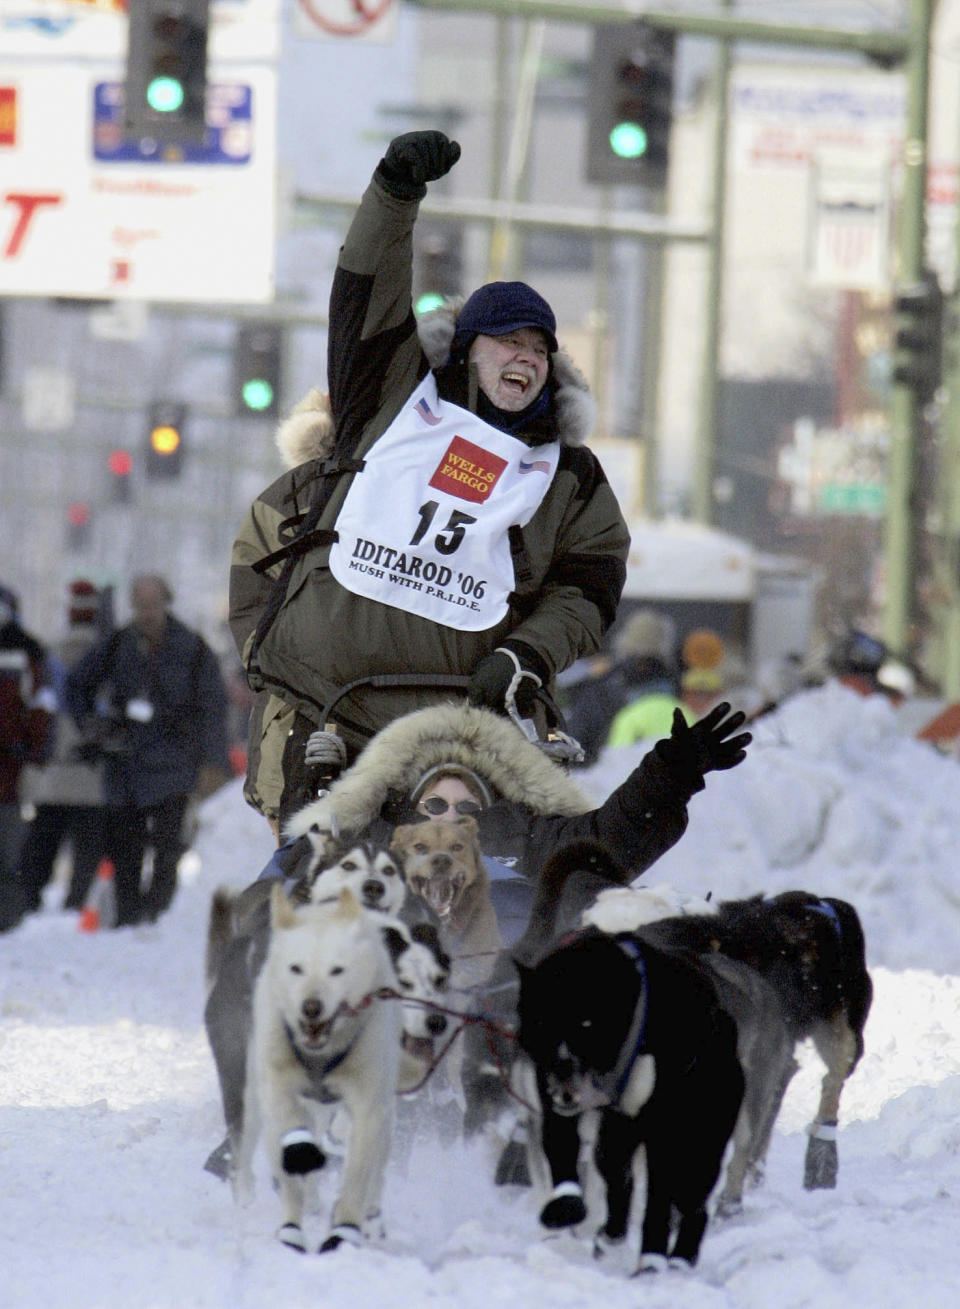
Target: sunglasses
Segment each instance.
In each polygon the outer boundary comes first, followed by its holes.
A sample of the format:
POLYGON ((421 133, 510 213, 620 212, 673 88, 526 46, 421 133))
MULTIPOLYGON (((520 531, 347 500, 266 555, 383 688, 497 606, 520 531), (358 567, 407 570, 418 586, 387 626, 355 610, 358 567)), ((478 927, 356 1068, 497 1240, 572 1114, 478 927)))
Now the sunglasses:
POLYGON ((447 813, 451 808, 459 815, 477 817, 482 811, 482 806, 476 802, 468 800, 456 801, 452 805, 440 795, 434 795, 420 801, 420 806, 429 814, 437 816, 447 813))

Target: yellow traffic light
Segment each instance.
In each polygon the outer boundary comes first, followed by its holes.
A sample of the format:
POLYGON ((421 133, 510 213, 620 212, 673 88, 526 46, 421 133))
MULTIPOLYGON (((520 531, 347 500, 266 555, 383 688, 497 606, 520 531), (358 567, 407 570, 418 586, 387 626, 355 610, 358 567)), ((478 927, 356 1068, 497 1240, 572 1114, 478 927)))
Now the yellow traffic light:
POLYGON ((150 435, 150 446, 158 455, 167 456, 174 454, 179 448, 181 439, 179 431, 175 427, 164 424, 152 428, 150 435))
POLYGON ((187 406, 181 402, 154 401, 149 406, 145 431, 146 461, 146 475, 148 480, 179 477, 185 450, 184 441, 184 429, 188 416, 187 406))

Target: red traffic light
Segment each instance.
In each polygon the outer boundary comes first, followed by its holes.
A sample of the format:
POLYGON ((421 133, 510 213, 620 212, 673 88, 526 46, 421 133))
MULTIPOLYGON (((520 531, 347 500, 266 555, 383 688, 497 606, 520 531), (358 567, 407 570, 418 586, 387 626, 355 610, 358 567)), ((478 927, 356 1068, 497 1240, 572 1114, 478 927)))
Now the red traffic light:
POLYGON ((67 515, 69 524, 73 527, 82 527, 87 524, 90 518, 90 508, 88 504, 83 502, 73 502, 68 506, 67 515))
POLYGON ((124 450, 113 450, 108 457, 108 468, 112 475, 119 477, 128 476, 132 470, 133 462, 131 454, 124 450))

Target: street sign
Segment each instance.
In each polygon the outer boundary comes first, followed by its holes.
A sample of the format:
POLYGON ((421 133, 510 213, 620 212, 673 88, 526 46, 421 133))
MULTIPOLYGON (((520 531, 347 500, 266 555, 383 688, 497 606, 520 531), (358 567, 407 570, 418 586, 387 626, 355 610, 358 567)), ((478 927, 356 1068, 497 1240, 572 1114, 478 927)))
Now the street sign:
POLYGON ((316 38, 330 40, 352 39, 375 43, 390 43, 396 40, 398 0, 293 0, 293 33, 298 38, 316 38))
POLYGON ((890 194, 892 170, 889 156, 882 151, 865 152, 822 146, 816 153, 812 166, 809 247, 810 278, 813 283, 838 289, 880 291, 888 289, 890 282, 890 194))
POLYGON ((164 165, 172 163, 241 165, 249 163, 253 147, 252 92, 250 85, 217 83, 207 86, 206 124, 203 142, 170 142, 130 134, 124 127, 124 84, 119 81, 97 82, 94 93, 94 159, 100 162, 134 162, 164 165))
POLYGON ((882 517, 886 508, 886 488, 883 484, 857 483, 826 483, 820 487, 819 502, 820 512, 828 514, 853 515, 873 517, 882 517))
POLYGON ((208 111, 208 141, 198 147, 130 142, 122 130, 122 88, 115 65, 0 60, 0 88, 13 103, 2 120, 12 126, 13 145, 0 145, 0 291, 6 294, 159 301, 268 303, 273 297, 275 242, 275 190, 276 74, 269 65, 231 65, 229 81, 215 76, 208 111))

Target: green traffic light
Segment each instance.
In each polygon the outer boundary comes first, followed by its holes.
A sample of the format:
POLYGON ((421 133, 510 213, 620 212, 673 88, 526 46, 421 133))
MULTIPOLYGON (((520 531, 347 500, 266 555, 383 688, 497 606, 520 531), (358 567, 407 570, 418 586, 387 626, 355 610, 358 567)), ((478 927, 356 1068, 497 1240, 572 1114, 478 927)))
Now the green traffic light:
POLYGON ((159 76, 152 79, 149 83, 146 90, 146 100, 151 109, 159 113, 169 113, 176 112, 183 104, 185 96, 184 89, 182 82, 176 78, 167 76, 159 76))
POLYGON ((642 127, 635 123, 627 121, 622 121, 613 128, 608 136, 611 149, 618 158, 633 159, 639 158, 647 151, 648 141, 647 134, 642 127))
POLYGON ((274 396, 274 389, 265 378, 251 378, 244 382, 241 391, 243 401, 247 408, 260 413, 271 406, 274 396))
POLYGON ((417 299, 414 306, 415 314, 418 316, 428 313, 440 307, 444 304, 444 297, 440 294, 436 292, 427 292, 420 295, 417 299))

